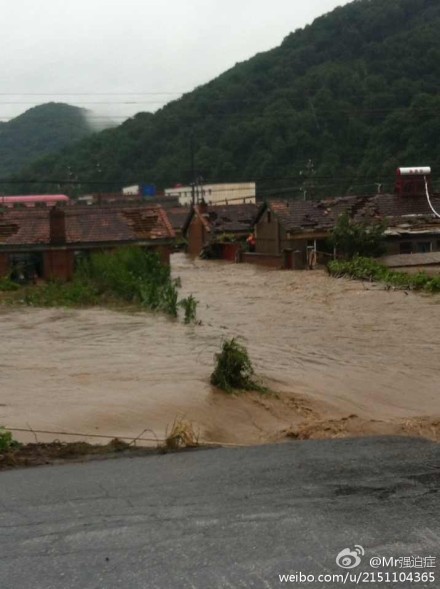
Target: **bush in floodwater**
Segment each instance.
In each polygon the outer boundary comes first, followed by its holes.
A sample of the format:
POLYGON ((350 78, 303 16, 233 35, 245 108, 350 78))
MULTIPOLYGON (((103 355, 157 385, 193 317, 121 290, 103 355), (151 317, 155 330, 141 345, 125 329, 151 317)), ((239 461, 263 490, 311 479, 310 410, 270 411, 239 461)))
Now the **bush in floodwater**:
POLYGON ((97 290, 99 294, 108 295, 127 302, 140 304, 152 310, 162 311, 174 317, 178 315, 178 301, 177 282, 171 279, 170 268, 162 264, 157 254, 146 252, 136 247, 119 248, 111 253, 96 253, 82 263, 78 269, 77 278, 86 283, 93 285, 97 290))
POLYGON ((197 310, 198 301, 191 295, 187 296, 189 297, 183 299, 179 302, 179 306, 183 307, 184 313, 184 324, 188 324, 196 322, 197 310))
POLYGON ((210 380, 211 384, 229 393, 241 390, 254 390, 266 393, 267 389, 259 384, 254 379, 254 370, 246 348, 238 342, 236 338, 223 341, 221 352, 215 355, 216 361, 216 366, 210 380))
POLYGON ((99 292, 113 295, 119 298, 130 302, 135 301, 142 302, 141 289, 147 285, 154 285, 157 291, 162 287, 168 286, 171 282, 169 267, 162 265, 157 254, 146 252, 137 247, 123 247, 109 253, 95 253, 79 264, 75 277, 83 282, 92 283, 99 292))
POLYGON ((56 281, 50 282, 40 286, 27 288, 24 292, 23 300, 27 305, 48 307, 55 306, 86 306, 98 303, 98 294, 96 289, 90 284, 77 280, 68 283, 64 283, 56 281))
POLYGON ((179 304, 178 297, 179 279, 172 279, 170 268, 162 264, 158 255, 144 250, 138 247, 124 247, 105 253, 97 252, 79 261, 72 281, 65 283, 55 281, 36 286, 25 287, 20 293, 20 300, 26 304, 34 306, 83 306, 119 302, 134 304, 150 310, 163 312, 177 318, 179 305, 185 307, 185 322, 190 321, 195 313, 196 300, 190 297, 179 304))

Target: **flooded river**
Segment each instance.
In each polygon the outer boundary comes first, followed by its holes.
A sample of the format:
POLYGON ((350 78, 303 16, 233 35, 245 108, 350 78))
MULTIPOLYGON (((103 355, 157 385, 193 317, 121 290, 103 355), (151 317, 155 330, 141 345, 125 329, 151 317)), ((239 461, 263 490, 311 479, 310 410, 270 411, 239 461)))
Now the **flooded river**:
MULTIPOLYGON (((380 286, 334 279, 319 271, 303 272, 276 271, 252 266, 191 259, 182 254, 173 255, 173 273, 182 279, 182 295, 193 294, 200 302, 197 313, 203 325, 193 327, 149 313, 122 313, 101 309, 80 310, 0 308, 1 331, 0 366, 0 424, 8 427, 117 436, 136 436, 146 429, 145 437, 163 437, 177 416, 192 422, 203 440, 248 444, 282 439, 287 430, 300 431, 308 428, 309 434, 337 436, 352 433, 418 433, 437 437, 440 421, 440 382, 439 369, 440 297, 385 290, 380 286), (278 397, 249 394, 239 398, 223 395, 209 386, 209 377, 223 338, 241 336, 250 353, 257 373, 278 393, 278 397)), ((34 440, 33 434, 15 434, 21 440, 34 440)), ((37 434, 41 442, 58 436, 37 434)))

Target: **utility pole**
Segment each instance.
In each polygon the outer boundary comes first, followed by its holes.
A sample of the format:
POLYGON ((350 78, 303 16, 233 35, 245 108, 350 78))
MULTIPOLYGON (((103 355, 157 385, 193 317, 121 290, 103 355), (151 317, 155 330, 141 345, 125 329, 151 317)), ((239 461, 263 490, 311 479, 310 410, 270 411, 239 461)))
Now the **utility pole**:
POLYGON ((204 195, 203 184, 204 180, 202 176, 198 176, 197 179, 196 183, 197 189, 197 203, 199 203, 204 200, 204 195))
POLYGON ((314 186, 313 182, 313 178, 316 172, 314 168, 313 160, 309 159, 306 165, 305 170, 300 170, 300 176, 304 176, 304 180, 301 189, 303 192, 303 200, 305 201, 307 200, 308 190, 310 191, 312 198, 313 196, 313 190, 314 186))
POLYGON ((195 191, 196 187, 195 166, 195 160, 194 135, 194 131, 192 127, 190 135, 190 149, 191 171, 191 181, 192 205, 194 205, 196 200, 196 196, 195 191))

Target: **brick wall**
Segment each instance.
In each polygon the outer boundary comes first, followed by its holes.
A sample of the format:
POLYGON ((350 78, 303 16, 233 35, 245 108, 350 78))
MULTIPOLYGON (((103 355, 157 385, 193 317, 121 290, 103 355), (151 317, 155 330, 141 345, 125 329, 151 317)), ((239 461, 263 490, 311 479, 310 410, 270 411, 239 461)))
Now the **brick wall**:
POLYGON ((55 280, 68 281, 73 278, 74 268, 74 252, 70 250, 50 250, 43 253, 43 278, 47 280, 55 280))
POLYGON ((0 277, 3 277, 9 274, 10 269, 9 262, 9 255, 6 253, 0 253, 0 277))
POLYGON ((169 266, 170 262, 171 246, 161 245, 161 246, 157 246, 152 250, 155 252, 159 255, 160 260, 163 265, 165 265, 169 266))
POLYGON ((236 262, 238 258, 238 255, 241 249, 241 243, 223 243, 218 245, 221 258, 222 259, 227 261, 236 262))
POLYGON ((249 252, 244 252, 242 255, 242 262, 247 263, 260 265, 280 269, 283 267, 283 255, 275 255, 259 253, 249 252))
POLYGON ((266 254, 276 255, 280 253, 280 227, 278 221, 271 211, 266 211, 255 228, 256 242, 256 252, 266 254))
POLYGON ((197 215, 194 215, 192 220, 187 231, 188 247, 188 253, 194 256, 198 256, 202 249, 205 244, 206 237, 205 236, 205 230, 201 220, 197 215))

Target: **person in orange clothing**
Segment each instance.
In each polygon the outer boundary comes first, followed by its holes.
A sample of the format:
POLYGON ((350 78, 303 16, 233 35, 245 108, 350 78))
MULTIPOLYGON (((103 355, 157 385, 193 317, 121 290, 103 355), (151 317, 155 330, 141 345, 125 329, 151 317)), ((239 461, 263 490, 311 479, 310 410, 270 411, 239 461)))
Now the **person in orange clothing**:
POLYGON ((250 253, 255 251, 256 241, 256 239, 254 233, 251 233, 248 237, 246 241, 248 245, 250 253))

